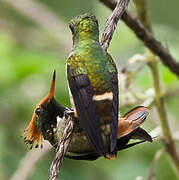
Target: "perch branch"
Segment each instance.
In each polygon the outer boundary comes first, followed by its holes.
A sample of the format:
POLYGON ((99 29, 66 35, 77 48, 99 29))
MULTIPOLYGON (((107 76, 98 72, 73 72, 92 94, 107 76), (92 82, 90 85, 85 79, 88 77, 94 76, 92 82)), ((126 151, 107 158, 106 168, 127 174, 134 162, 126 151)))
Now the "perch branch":
POLYGON ((58 180, 58 176, 65 154, 67 151, 72 135, 74 128, 74 121, 73 123, 72 118, 70 115, 67 119, 67 125, 65 129, 62 137, 58 144, 56 151, 56 154, 52 162, 50 169, 50 180, 58 180))
MULTIPOLYGON (((168 51, 167 49, 163 47, 161 43, 157 40, 155 38, 144 26, 139 20, 131 15, 128 11, 125 11, 121 17, 121 18, 128 27, 133 30, 137 37, 141 40, 142 40, 145 45, 154 53, 158 56, 160 57, 160 59, 164 65, 165 65, 174 73, 178 76, 179 76, 179 64, 174 58, 168 51)), ((115 0, 99 0, 103 3, 108 7, 113 10, 116 7, 117 3, 115 0)))
POLYGON ((114 32, 116 28, 118 22, 128 5, 130 0, 120 0, 116 5, 116 6, 111 15, 107 20, 106 24, 102 37, 100 44, 104 51, 106 51, 109 45, 112 38, 114 32))

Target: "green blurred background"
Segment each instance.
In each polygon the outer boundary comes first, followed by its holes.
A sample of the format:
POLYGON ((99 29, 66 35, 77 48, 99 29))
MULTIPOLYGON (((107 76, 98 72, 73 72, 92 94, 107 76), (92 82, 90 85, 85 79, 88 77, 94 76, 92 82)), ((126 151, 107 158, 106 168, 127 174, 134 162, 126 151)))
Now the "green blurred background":
MULTIPOLYGON (((103 32, 105 21, 112 12, 97 0, 76 0, 72 1, 68 0, 54 0, 22 1, 0 0, 0 180, 9 179, 17 169, 20 161, 25 155, 29 151, 29 147, 24 144, 23 140, 20 136, 30 120, 34 107, 48 92, 51 78, 54 68, 57 72, 56 98, 65 106, 70 106, 65 71, 65 63, 71 48, 71 34, 67 23, 75 16, 85 12, 93 12, 98 18, 101 32, 103 32)), ((101 158, 93 162, 83 161, 77 161, 65 159, 60 174, 59 179, 72 180, 70 179, 87 180, 95 179, 112 180, 129 180, 134 179, 138 176, 147 177, 149 173, 151 163, 155 154, 158 149, 162 148, 160 141, 156 140, 153 144, 146 143, 124 151, 119 152, 117 160, 113 161, 108 161, 101 158)), ((179 10, 179 0, 170 1, 164 0, 150 0, 148 6, 149 14, 150 14, 155 36, 167 47, 174 57, 179 58, 179 10)), ((135 36, 132 31, 120 22, 115 33, 109 49, 120 69, 124 66, 129 58, 135 54, 144 52, 144 46, 135 36)), ((49 168, 55 152, 51 151, 39 161, 29 177, 28 180, 48 179, 49 175, 49 168)), ((169 121, 173 132, 179 129, 179 121, 177 118, 179 114, 178 108, 179 104, 179 92, 174 94, 166 98, 166 102, 169 121)), ((157 165, 156 172, 156 180, 177 180, 173 171, 167 154, 163 154, 157 165)), ((146 65, 138 74, 133 86, 141 92, 152 86, 151 73, 146 65)), ((172 89, 177 90, 179 87, 178 78, 160 63, 161 76, 163 80, 164 87, 168 90, 172 89)), ((155 128, 159 123, 158 117, 154 109, 143 126, 149 131, 155 128)), ((131 107, 123 107, 120 112, 123 114, 131 107)), ((135 16, 134 6, 131 2, 130 6, 130 10, 135 16)))

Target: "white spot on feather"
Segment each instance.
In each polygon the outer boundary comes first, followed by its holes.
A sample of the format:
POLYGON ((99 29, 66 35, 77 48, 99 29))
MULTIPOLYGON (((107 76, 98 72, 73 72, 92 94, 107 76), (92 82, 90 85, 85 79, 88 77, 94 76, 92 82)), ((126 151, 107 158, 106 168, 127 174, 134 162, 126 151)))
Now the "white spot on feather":
POLYGON ((112 100, 113 98, 113 93, 111 92, 106 92, 106 93, 98 95, 94 95, 93 98, 93 100, 97 101, 106 100, 112 100))

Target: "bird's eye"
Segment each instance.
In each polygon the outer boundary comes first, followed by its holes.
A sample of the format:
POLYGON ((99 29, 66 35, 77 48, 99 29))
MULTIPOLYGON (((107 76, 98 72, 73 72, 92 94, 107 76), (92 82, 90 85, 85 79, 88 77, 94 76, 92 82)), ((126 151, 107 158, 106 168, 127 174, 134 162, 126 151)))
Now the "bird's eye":
POLYGON ((36 115, 38 116, 40 114, 41 110, 42 109, 38 108, 35 110, 36 115))

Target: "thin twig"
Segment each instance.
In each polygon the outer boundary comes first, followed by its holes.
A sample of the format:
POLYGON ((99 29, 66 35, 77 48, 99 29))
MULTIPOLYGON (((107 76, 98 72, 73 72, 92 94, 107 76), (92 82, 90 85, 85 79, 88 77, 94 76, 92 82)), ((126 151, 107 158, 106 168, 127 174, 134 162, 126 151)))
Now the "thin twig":
POLYGON ((104 30, 100 44, 104 51, 106 51, 112 38, 114 32, 116 28, 118 22, 128 5, 130 0, 120 0, 116 5, 116 6, 111 15, 108 19, 106 23, 106 26, 104 30))
POLYGON ((31 0, 26 1, 22 0, 15 1, 13 0, 0 0, 1 3, 5 3, 11 6, 20 13, 34 22, 52 35, 52 37, 54 37, 57 42, 61 44, 61 48, 66 52, 68 52, 70 49, 71 45, 71 41, 70 36, 67 35, 68 30, 65 23, 58 17, 57 19, 57 17, 53 11, 52 11, 47 7, 43 4, 37 1, 31 0))
MULTIPOLYGON (((177 153, 175 143, 172 136, 171 130, 169 126, 169 122, 167 117, 167 113, 165 104, 164 99, 162 96, 163 92, 163 89, 161 85, 162 81, 160 77, 160 73, 159 71, 157 59, 155 55, 150 51, 148 49, 148 53, 146 56, 152 75, 155 92, 155 104, 157 109, 161 124, 163 135, 164 135, 163 140, 164 145, 168 153, 172 160, 175 170, 177 176, 179 177, 179 157, 177 153)), ((150 19, 147 10, 147 4, 146 0, 137 0, 135 1, 137 8, 138 18, 139 18, 146 28, 150 28, 149 31, 153 30, 152 29, 150 22, 150 19), (145 17, 145 18, 142 17, 146 16, 145 17), (148 21, 143 21, 146 20, 148 21)))
POLYGON ((67 121, 67 125, 63 133, 63 135, 58 144, 58 146, 56 150, 56 154, 52 162, 50 169, 50 180, 56 180, 58 179, 58 175, 64 158, 65 154, 67 151, 72 135, 74 128, 74 123, 71 116, 68 116, 67 121))
POLYGON ((43 149, 37 148, 30 151, 26 153, 26 154, 22 159, 19 164, 18 167, 10 179, 11 180, 20 180, 18 179, 24 180, 28 179, 28 178, 32 172, 35 167, 37 163, 41 159, 49 152, 52 147, 46 140, 44 143, 43 149))
MULTIPOLYGON (((137 37, 141 40, 142 40, 145 45, 154 53, 158 56, 160 57, 160 59, 164 65, 165 65, 174 73, 178 76, 179 76, 179 64, 175 59, 168 51, 167 49, 163 47, 161 43, 157 40, 155 38, 144 26, 137 18, 133 17, 129 12, 125 11, 121 17, 121 21, 122 19, 128 27, 133 30, 137 37)), ((99 0, 103 3, 108 7, 113 10, 116 7, 117 3, 115 0, 99 0)))
POLYGON ((160 158, 163 153, 163 149, 161 149, 157 151, 154 157, 151 167, 148 178, 146 179, 149 180, 154 180, 155 178, 155 171, 157 163, 158 162, 160 158))

